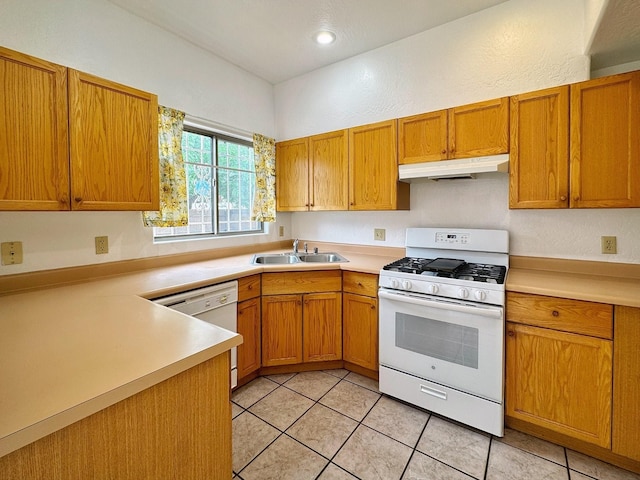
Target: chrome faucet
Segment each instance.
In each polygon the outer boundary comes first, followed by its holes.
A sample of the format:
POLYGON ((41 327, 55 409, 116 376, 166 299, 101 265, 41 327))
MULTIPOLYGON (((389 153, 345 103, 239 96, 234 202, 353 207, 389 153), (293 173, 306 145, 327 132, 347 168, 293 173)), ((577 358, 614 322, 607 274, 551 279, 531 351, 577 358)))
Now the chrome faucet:
POLYGON ((293 253, 298 253, 298 242, 300 241, 296 238, 293 242, 293 253))

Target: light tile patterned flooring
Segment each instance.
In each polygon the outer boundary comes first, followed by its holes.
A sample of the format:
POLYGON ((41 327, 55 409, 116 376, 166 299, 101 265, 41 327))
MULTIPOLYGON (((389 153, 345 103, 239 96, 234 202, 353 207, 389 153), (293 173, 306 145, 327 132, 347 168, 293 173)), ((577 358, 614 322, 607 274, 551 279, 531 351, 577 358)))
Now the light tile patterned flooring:
POLYGON ((379 393, 376 382, 346 370, 323 371, 261 377, 237 390, 232 396, 233 418, 233 464, 234 478, 245 480, 311 480, 396 479, 419 480, 521 480, 640 480, 640 476, 556 445, 510 430, 501 438, 491 436, 402 403, 379 393))

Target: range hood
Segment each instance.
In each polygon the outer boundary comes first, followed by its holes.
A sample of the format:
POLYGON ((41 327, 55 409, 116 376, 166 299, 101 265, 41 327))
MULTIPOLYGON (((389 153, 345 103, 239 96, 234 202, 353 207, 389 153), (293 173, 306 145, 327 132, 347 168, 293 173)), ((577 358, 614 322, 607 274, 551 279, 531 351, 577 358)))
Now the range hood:
POLYGON ((428 162, 412 164, 399 165, 399 180, 405 182, 414 182, 424 180, 454 179, 463 178, 475 178, 476 174, 482 173, 501 172, 505 173, 508 172, 509 160, 509 154, 500 154, 491 156, 428 162))

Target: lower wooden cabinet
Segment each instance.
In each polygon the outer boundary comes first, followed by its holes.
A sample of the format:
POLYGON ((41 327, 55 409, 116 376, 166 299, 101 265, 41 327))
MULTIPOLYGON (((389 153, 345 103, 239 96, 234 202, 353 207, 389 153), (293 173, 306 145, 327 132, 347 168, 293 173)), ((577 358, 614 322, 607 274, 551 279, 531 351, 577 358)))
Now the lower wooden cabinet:
POLYGON ((595 315, 592 319, 586 312, 610 306, 595 303, 558 299, 558 307, 553 308, 551 298, 535 295, 507 294, 506 376, 506 415, 570 437, 606 448, 611 447, 612 379, 612 355, 613 345, 611 339, 594 337, 592 333, 602 329, 604 336, 609 335, 606 328, 594 328, 593 323, 612 323, 611 313, 605 320, 595 315), (580 325, 579 318, 587 333, 561 331, 564 322, 574 331, 580 325), (526 305, 530 313, 524 314, 526 305))
POLYGON ((605 448, 610 447, 612 374, 612 342, 591 337, 512 323, 507 323, 507 339, 506 414, 605 448))
POLYGON ((243 343, 237 347, 237 361, 238 379, 241 379, 257 371, 261 365, 261 275, 259 274, 238 279, 237 332, 243 336, 243 343))
POLYGON ((269 273, 263 274, 262 291, 262 366, 267 367, 319 361, 340 360, 342 356, 342 274, 340 270, 316 271, 269 273))
POLYGON ((261 305, 260 298, 255 298, 238 303, 237 311, 237 332, 243 336, 243 343, 237 347, 238 356, 237 361, 238 378, 242 378, 258 370, 261 365, 261 305))
POLYGON ((614 311, 615 319, 614 349, 613 398, 613 429, 612 452, 640 462, 640 308, 616 306, 614 311))
POLYGON ((343 298, 343 360, 370 370, 378 371, 378 304, 377 295, 378 275, 345 271, 343 275, 343 287, 344 291, 343 298))
POLYGON ((274 295, 262 297, 262 366, 272 366, 302 363, 302 295, 274 295))
POLYGON ((342 356, 342 294, 336 292, 307 294, 303 296, 303 362, 340 360, 342 356))
POLYGON ((343 360, 371 370, 378 370, 378 318, 377 299, 355 294, 345 293, 343 300, 344 307, 343 330, 343 360))

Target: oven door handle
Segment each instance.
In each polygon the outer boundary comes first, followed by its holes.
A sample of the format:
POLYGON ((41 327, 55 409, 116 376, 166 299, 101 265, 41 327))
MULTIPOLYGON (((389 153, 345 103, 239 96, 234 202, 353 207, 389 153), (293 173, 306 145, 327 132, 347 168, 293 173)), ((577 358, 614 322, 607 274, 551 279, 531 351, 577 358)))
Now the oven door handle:
POLYGON ((468 305, 451 302, 443 302, 413 295, 394 293, 380 288, 378 294, 379 298, 398 302, 415 304, 421 306, 477 315, 493 318, 503 319, 503 310, 501 307, 481 305, 475 306, 468 305))

